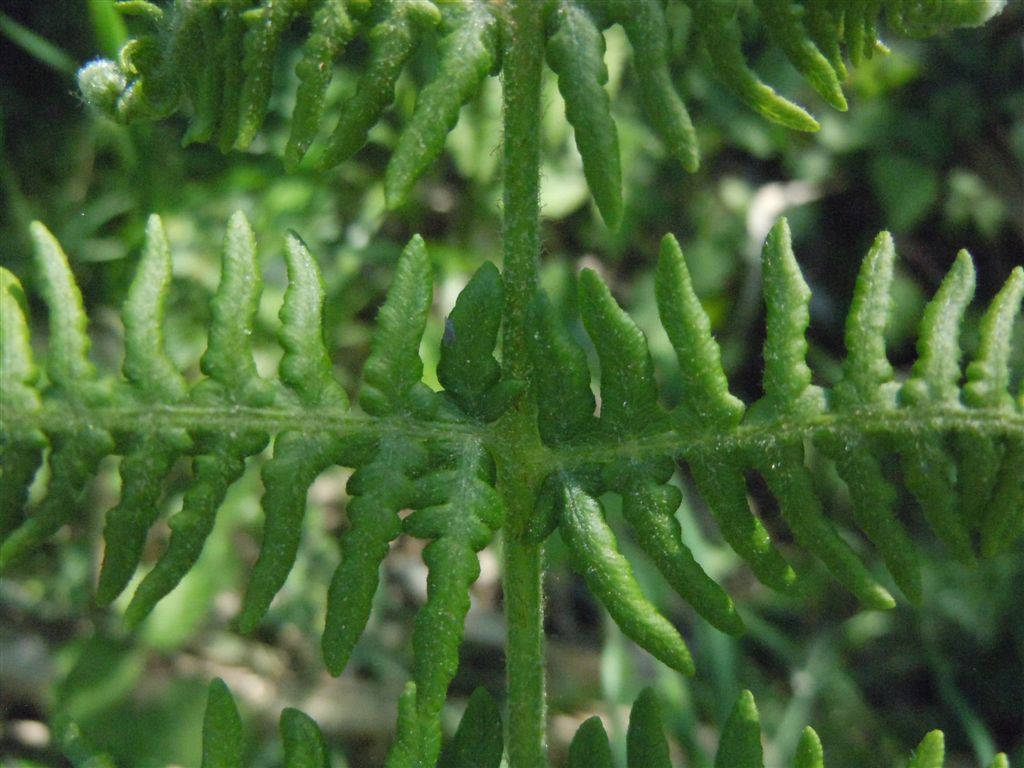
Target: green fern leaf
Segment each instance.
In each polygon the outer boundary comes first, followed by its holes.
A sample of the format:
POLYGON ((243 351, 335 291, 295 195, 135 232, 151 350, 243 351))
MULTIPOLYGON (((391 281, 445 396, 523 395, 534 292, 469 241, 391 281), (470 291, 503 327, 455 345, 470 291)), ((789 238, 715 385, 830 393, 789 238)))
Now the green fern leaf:
POLYGON ((501 381, 501 368, 493 353, 497 341, 504 298, 500 274, 494 265, 487 261, 475 274, 460 294, 451 314, 446 320, 437 372, 438 379, 443 386, 447 397, 453 401, 462 413, 486 422, 493 421, 507 409, 523 387, 521 382, 501 381))
POLYGON ((801 107, 777 94, 772 88, 761 81, 747 65, 743 54, 741 34, 735 18, 736 8, 730 4, 709 0, 688 0, 694 14, 694 19, 717 74, 731 91, 746 104, 767 119, 793 129, 804 131, 817 131, 820 127, 819 123, 801 107))
POLYGON ((763 751, 761 745, 761 736, 759 716, 755 701, 750 691, 743 691, 736 703, 723 728, 715 761, 715 768, 763 768, 763 751))
POLYGON ((419 349, 433 297, 431 267, 423 240, 417 236, 412 239, 402 253, 388 297, 378 314, 373 349, 364 370, 364 383, 359 402, 367 412, 374 415, 421 412, 434 403, 431 394, 421 382, 423 370, 419 349))
POLYGON ((600 718, 595 716, 590 718, 583 723, 577 731, 570 745, 567 768, 615 768, 608 738, 600 718))
POLYGON ((668 26, 659 0, 613 0, 609 5, 610 16, 623 27, 632 47, 641 100, 649 118, 670 156, 674 157, 689 171, 696 171, 699 165, 699 150, 693 125, 684 103, 673 85, 669 67, 668 26))
POLYGON ((756 4, 773 39, 791 62, 804 76, 812 87, 833 107, 841 111, 846 111, 847 103, 835 71, 829 61, 812 41, 799 16, 799 8, 787 0, 756 0, 756 4))
MULTIPOLYGON (((52 234, 37 222, 30 227, 41 280, 41 291, 50 313, 50 343, 46 369, 47 377, 54 392, 73 403, 88 405, 107 395, 106 389, 97 379, 96 370, 88 358, 89 341, 86 331, 87 322, 80 292, 74 280, 65 254, 52 234)), ((99 461, 114 449, 113 439, 107 431, 90 426, 52 436, 49 463, 51 475, 46 496, 26 520, 5 539, 0 549, 0 572, 6 569, 10 563, 38 545, 68 522, 99 461)), ((25 339, 17 327, 23 323, 17 308, 5 309, 4 315, 18 311, 11 331, 4 331, 4 363, 9 356, 15 364, 11 372, 17 381, 14 394, 32 378, 31 358, 19 346, 25 339)), ((6 458, 6 449, 4 465, 13 466, 13 480, 28 479, 30 466, 36 462, 34 449, 23 459, 6 458)), ((10 283, 3 295, 13 298, 14 286, 10 283)), ((23 491, 14 498, 25 498, 23 491)))
POLYGON ((331 768, 331 762, 328 750, 322 734, 314 720, 304 713, 296 709, 287 708, 282 711, 280 719, 280 729, 283 743, 285 768, 331 768))
MULTIPOLYGON (((15 413, 37 413, 42 405, 35 386, 39 376, 32 356, 28 327, 23 310, 25 297, 21 286, 15 275, 0 267, 0 414, 15 413)), ((44 436, 37 431, 22 435, 8 436, 5 429, 3 439, 0 443, 0 542, 23 521, 23 510, 31 483, 43 459, 44 436)))
POLYGON ((449 685, 458 668, 458 650, 464 630, 463 623, 470 606, 468 590, 479 575, 479 563, 476 554, 487 545, 503 523, 504 513, 500 498, 490 483, 493 472, 489 458, 481 450, 470 445, 455 457, 452 470, 430 473, 417 483, 415 510, 404 522, 404 531, 421 539, 431 539, 422 554, 428 569, 427 602, 417 615, 413 636, 415 657, 414 676, 417 688, 417 710, 423 765, 435 765, 442 743, 440 717, 449 685))
POLYGON ((439 768, 500 768, 503 752, 503 739, 501 714, 495 701, 483 688, 477 688, 471 696, 452 741, 445 749, 438 764, 439 768))
POLYGON ((626 739, 627 747, 627 768, 671 768, 668 745, 664 736, 662 720, 656 695, 648 688, 640 692, 631 709, 626 739))
POLYGON ((622 214, 622 180, 617 132, 610 110, 610 100, 604 86, 609 76, 604 62, 605 44, 602 33, 590 16, 571 0, 561 0, 554 9, 550 23, 553 29, 548 38, 547 61, 558 77, 558 85, 566 106, 566 117, 573 127, 577 146, 581 156, 587 181, 606 225, 611 229, 618 229, 622 214))
POLYGON ((203 724, 203 736, 201 768, 242 768, 242 725, 240 716, 231 693, 222 679, 217 678, 210 684, 203 724))
POLYGON ((627 560, 620 553, 613 533, 606 521, 599 502, 573 481, 565 480, 563 493, 560 533, 571 555, 574 568, 583 575, 589 588, 599 599, 625 634, 665 664, 685 674, 693 674, 693 662, 685 643, 675 628, 643 595, 627 560))
POLYGON ((824 752, 819 737, 811 727, 807 725, 802 732, 794 760, 794 768, 824 768, 824 752))
POLYGON ((933 731, 927 734, 915 751, 907 765, 907 768, 943 768, 945 751, 942 731, 933 731))
MULTIPOLYGON (((199 404, 228 404, 253 407, 267 406, 273 401, 274 393, 269 383, 258 375, 252 355, 251 336, 261 292, 261 282, 256 261, 255 238, 245 217, 236 213, 229 222, 220 284, 211 304, 212 320, 207 349, 201 360, 201 369, 208 377, 192 390, 192 399, 199 404)), ((228 489, 244 472, 245 458, 264 450, 269 436, 261 430, 245 430, 235 435, 195 433, 193 437, 197 454, 193 461, 194 481, 185 494, 181 510, 170 518, 171 537, 165 552, 139 585, 125 614, 125 621, 132 627, 145 618, 159 600, 175 587, 196 562, 213 527, 216 513, 228 489)))
POLYGON ((390 206, 395 207, 405 201, 415 181, 433 162, 441 152, 446 136, 456 124, 461 106, 477 94, 484 79, 491 70, 498 55, 498 23, 487 4, 481 0, 449 0, 439 4, 445 35, 440 44, 440 61, 437 74, 421 93, 410 122, 402 132, 388 167, 386 177, 386 195, 390 206))
POLYGON ((332 167, 346 160, 363 146, 370 129, 393 99, 395 84, 406 62, 415 49, 422 32, 440 23, 441 15, 436 6, 427 0, 393 0, 387 4, 383 19, 370 30, 371 53, 353 97, 343 105, 341 114, 320 161, 321 170, 332 167))
POLYGON ((312 31, 304 45, 301 59, 295 68, 300 83, 296 97, 291 130, 284 156, 286 167, 294 169, 302 159, 316 135, 322 116, 324 98, 332 76, 333 63, 356 34, 356 27, 348 12, 346 0, 324 0, 314 13, 311 22, 312 31))
MULTIPOLYGON (((243 632, 253 629, 284 582, 294 563, 299 544, 308 488, 322 471, 333 464, 342 450, 341 441, 331 434, 306 435, 299 431, 279 433, 275 441, 273 458, 263 466, 263 479, 266 490, 263 504, 266 514, 262 550, 254 568, 238 623, 243 632)), ((280 339, 284 352, 280 365, 280 377, 305 406, 325 406, 344 411, 348 405, 347 396, 332 374, 329 356, 323 343, 322 314, 324 295, 321 276, 315 262, 302 242, 292 234, 285 245, 290 281, 282 303, 280 339)))

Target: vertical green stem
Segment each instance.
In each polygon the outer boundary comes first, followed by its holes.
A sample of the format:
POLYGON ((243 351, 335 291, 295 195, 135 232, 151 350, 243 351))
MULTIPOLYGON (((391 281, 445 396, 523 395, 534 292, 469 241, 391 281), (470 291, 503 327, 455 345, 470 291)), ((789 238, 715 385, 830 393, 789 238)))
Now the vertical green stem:
MULTIPOLYGON (((544 50, 543 3, 533 0, 507 0, 503 68, 504 130, 504 210, 503 233, 505 303, 503 349, 503 364, 507 377, 529 382, 530 374, 526 342, 526 312, 538 284, 540 231, 539 210, 540 89, 544 50)), ((507 623, 508 727, 508 754, 510 768, 543 768, 545 764, 545 690, 541 545, 522 541, 521 532, 529 518, 540 478, 528 457, 539 444, 533 400, 527 396, 500 424, 504 448, 498 466, 498 480, 507 515, 504 543, 503 589, 507 623)))

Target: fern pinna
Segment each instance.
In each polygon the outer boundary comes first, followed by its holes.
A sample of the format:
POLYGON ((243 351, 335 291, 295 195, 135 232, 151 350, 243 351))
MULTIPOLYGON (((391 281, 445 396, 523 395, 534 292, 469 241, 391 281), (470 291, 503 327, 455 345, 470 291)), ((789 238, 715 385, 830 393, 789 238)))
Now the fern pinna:
MULTIPOLYGON (((396 85, 410 58, 425 40, 438 35, 438 64, 431 80, 422 88, 408 124, 403 128, 387 169, 386 192, 390 205, 403 203, 417 179, 439 155, 463 105, 477 94, 487 76, 503 69, 501 38, 506 6, 497 0, 220 0, 205 2, 176 1, 167 9, 146 0, 120 0, 121 12, 138 17, 148 30, 124 46, 117 62, 100 60, 85 66, 78 75, 85 99, 119 122, 164 117, 186 107, 192 113, 184 142, 214 142, 224 151, 247 148, 260 130, 269 110, 275 57, 290 29, 299 28, 305 38, 295 72, 298 82, 284 157, 286 167, 296 168, 311 150, 317 168, 327 170, 357 153, 394 98, 396 85), (354 90, 342 103, 337 117, 324 116, 333 69, 356 39, 368 41, 370 49, 354 90)), ((621 180, 617 133, 604 84, 607 80, 602 29, 619 24, 632 45, 640 102, 667 151, 689 170, 697 169, 700 154, 692 121, 670 73, 669 23, 664 0, 544 0, 534 5, 543 18, 547 62, 556 75, 595 201, 609 226, 616 227, 622 215, 621 180)), ((800 4, 785 0, 758 0, 752 5, 775 43, 825 102, 842 111, 848 106, 840 84, 847 74, 843 48, 854 66, 885 48, 877 33, 882 13, 895 34, 924 37, 949 28, 978 25, 999 11, 1004 0, 959 0, 948 2, 836 0, 800 4)), ((796 130, 815 131, 820 125, 804 108, 778 94, 748 66, 742 49, 741 4, 708 0, 670 0, 685 6, 692 17, 692 41, 703 46, 724 86, 763 117, 796 130)))
MULTIPOLYGON (((249 340, 260 290, 253 234, 241 214, 229 223, 201 381, 189 385, 168 360, 162 346, 163 306, 170 274, 170 253, 158 218, 152 217, 138 271, 124 307, 125 343, 123 378, 102 377, 91 364, 81 297, 59 245, 41 224, 33 227, 43 297, 50 309, 50 340, 44 379, 32 360, 19 282, 3 270, 3 487, 5 536, 0 563, 5 568, 74 518, 76 502, 104 456, 121 455, 122 500, 109 514, 98 600, 110 602, 136 570, 169 467, 181 456, 192 456, 193 477, 164 553, 138 586, 125 615, 129 624, 138 623, 196 562, 227 489, 273 436, 273 455, 263 466, 265 524, 262 550, 252 575, 238 624, 245 630, 256 627, 295 561, 308 486, 329 465, 351 466, 349 528, 341 535, 341 562, 330 587, 323 650, 329 670, 340 674, 369 616, 379 566, 392 540, 402 533, 427 540, 428 598, 412 634, 416 661, 408 718, 418 764, 433 765, 442 747, 439 715, 456 668, 469 587, 480 573, 476 555, 503 526, 503 504, 494 486, 495 462, 503 461, 499 416, 523 395, 523 384, 504 378, 494 357, 503 289, 496 270, 486 264, 465 288, 448 322, 438 368, 443 392, 425 387, 419 349, 432 298, 430 262, 422 241, 415 237, 402 254, 366 368, 357 411, 332 375, 321 323, 322 289, 316 263, 296 236, 285 245, 290 283, 281 309, 279 381, 257 374, 249 340), (45 496, 25 514, 20 509, 43 459, 50 471, 45 496)), ((787 225, 781 220, 766 239, 763 260, 767 321, 763 397, 748 408, 729 393, 717 350, 676 241, 666 236, 657 269, 657 303, 685 381, 680 404, 669 411, 661 404, 645 338, 594 271, 580 274, 580 311, 601 365, 600 408, 596 414, 586 358, 539 293, 531 311, 531 353, 540 442, 528 458, 532 472, 545 475, 528 535, 539 541, 557 529, 585 581, 627 635, 674 670, 693 672, 690 654, 678 630, 643 594, 605 516, 600 496, 616 492, 637 541, 674 589, 713 625, 735 635, 744 627, 729 597, 696 563, 679 534, 679 489, 667 484, 679 459, 686 463, 726 539, 765 584, 787 592, 799 582, 748 505, 744 469, 753 468, 765 478, 797 543, 814 555, 868 608, 892 608, 894 600, 829 521, 804 463, 814 448, 831 458, 849 487, 857 525, 878 549, 896 584, 911 601, 921 596, 914 544, 894 514, 895 493, 882 468, 888 454, 898 455, 906 482, 934 531, 961 561, 1006 550, 1024 528, 1024 394, 1009 393, 1011 331, 1024 294, 1024 269, 1016 268, 981 320, 978 353, 961 380, 959 326, 974 289, 972 261, 962 252, 923 315, 918 361, 906 381, 896 382, 883 344, 895 252, 888 234, 880 235, 863 264, 847 325, 844 377, 831 390, 814 386, 805 360, 809 294, 791 250, 787 225)))
MULTIPOLYGON (((977 357, 962 373, 958 335, 975 281, 969 256, 960 255, 924 316, 916 366, 898 380, 883 346, 895 252, 887 234, 879 237, 864 263, 850 312, 842 380, 829 389, 814 385, 806 360, 809 292, 794 258, 785 221, 771 231, 763 249, 767 327, 763 396, 749 407, 730 394, 715 341, 674 238, 664 240, 656 280, 660 319, 677 354, 684 384, 678 405, 665 408, 644 335, 593 271, 579 276, 579 314, 601 365, 599 408, 587 356, 537 286, 537 119, 542 58, 554 70, 597 207, 612 227, 623 215, 618 139, 606 89, 603 30, 620 24, 633 49, 639 99, 668 152, 691 170, 700 160, 693 125, 670 74, 668 20, 663 0, 268 0, 155 3, 127 0, 117 6, 147 28, 112 61, 87 64, 78 77, 87 100, 120 121, 191 112, 186 141, 214 141, 225 151, 252 143, 268 113, 276 52, 296 29, 303 38, 285 163, 332 167, 359 149, 394 97, 396 84, 420 43, 436 39, 437 65, 396 145, 385 179, 389 202, 399 204, 438 154, 461 109, 492 72, 505 76, 505 258, 502 272, 485 264, 469 283, 446 322, 437 371, 440 392, 425 386, 419 350, 433 298, 430 261, 423 241, 413 238, 397 265, 355 407, 333 376, 322 327, 323 290, 315 261, 297 236, 287 238, 288 283, 278 329, 283 354, 275 379, 259 376, 250 344, 261 289, 253 233, 239 214, 230 221, 200 381, 187 380, 164 353, 162 323, 172 258, 158 218, 150 219, 143 254, 123 312, 125 355, 121 377, 99 373, 90 361, 83 303, 60 245, 41 224, 32 228, 51 334, 44 372, 33 364, 23 292, 15 276, 1 269, 0 568, 5 570, 75 517, 76 505, 103 459, 120 455, 121 501, 108 515, 97 600, 109 604, 132 580, 172 468, 187 456, 193 472, 164 553, 140 581, 124 617, 137 625, 195 564, 225 495, 253 458, 273 448, 262 464, 264 533, 237 623, 245 631, 258 626, 296 559, 308 486, 328 467, 353 468, 339 563, 328 591, 322 654, 332 674, 342 672, 367 622, 388 544, 403 534, 427 541, 428 597, 413 629, 414 675, 399 703, 399 726, 388 766, 498 764, 503 748, 482 725, 443 746, 440 714, 454 673, 479 552, 503 532, 509 636, 509 762, 516 768, 543 764, 540 545, 557 530, 586 582, 626 634, 672 668, 689 674, 694 665, 679 630, 644 594, 605 514, 607 494, 617 494, 632 535, 672 587, 716 628, 738 635, 744 624, 727 592, 703 571, 681 537, 673 473, 682 461, 727 541, 765 585, 784 592, 798 590, 800 578, 748 504, 746 472, 763 476, 798 547, 819 559, 867 608, 890 608, 895 601, 827 515, 806 465, 825 456, 848 486, 856 525, 879 552, 899 590, 912 602, 921 595, 916 546, 896 516, 897 473, 952 556, 966 562, 1013 547, 1024 521, 1024 392, 1010 392, 1009 343, 1024 288, 1024 272, 1015 270, 982 319, 977 357), (363 69, 331 132, 322 132, 333 66, 356 39, 365 42, 363 69)), ((843 110, 844 49, 852 65, 882 48, 875 28, 882 12, 895 32, 917 36, 985 20, 1003 3, 835 0, 818 3, 761 0, 748 4, 668 0, 689 12, 694 34, 727 87, 766 118, 802 131, 818 128, 810 113, 770 89, 748 66, 742 50, 745 15, 753 12, 788 59, 826 101, 843 110)), ((204 765, 236 765, 238 718, 225 688, 212 687, 204 765)), ((721 767, 761 765, 753 701, 744 696, 718 754, 721 767)), ((629 766, 668 765, 652 702, 643 696, 629 743, 629 766)), ((285 742, 288 763, 323 765, 323 750, 305 719, 289 714, 285 742)), ((612 764, 601 727, 594 722, 582 728, 569 763, 612 764)), ((941 742, 929 735, 910 764, 916 768, 941 766, 941 742)), ((807 735, 799 752, 800 767, 821 765, 820 744, 807 735)), ((70 730, 68 755, 85 749, 70 730)))

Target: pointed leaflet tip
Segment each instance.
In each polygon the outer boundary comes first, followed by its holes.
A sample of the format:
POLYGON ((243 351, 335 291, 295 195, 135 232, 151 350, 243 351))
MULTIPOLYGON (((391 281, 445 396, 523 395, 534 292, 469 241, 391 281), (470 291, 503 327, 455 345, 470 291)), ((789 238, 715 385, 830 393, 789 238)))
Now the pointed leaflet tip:
POLYGON ((824 768, 824 753, 819 737, 811 727, 807 726, 803 730, 798 744, 794 762, 794 768, 824 768))
POLYGON ((943 768, 944 760, 944 736, 941 731, 935 730, 928 733, 917 748, 908 763, 906 768, 943 768))
POLYGON ((913 368, 911 377, 901 388, 901 398, 910 405, 928 402, 949 404, 958 401, 960 374, 960 330, 965 311, 973 295, 975 286, 975 272, 971 258, 967 251, 961 250, 935 295, 925 308, 917 347, 919 357, 913 368))
POLYGON ((147 221, 144 248, 124 305, 122 316, 125 330, 125 355, 123 369, 126 378, 155 400, 174 401, 184 399, 189 385, 168 356, 165 348, 163 327, 166 303, 171 277, 171 255, 162 223, 158 216, 152 214, 147 221))
POLYGON ((763 768, 763 756, 759 717, 753 695, 749 690, 744 690, 737 701, 721 733, 718 750, 714 764, 715 768, 763 768))
POLYGON ((614 768, 614 763, 608 738, 603 725, 599 717, 595 716, 585 721, 577 731, 570 745, 567 768, 614 768))
POLYGON ((656 695, 651 688, 645 688, 638 696, 631 710, 626 738, 627 744, 627 768, 672 768, 670 759, 669 748, 664 734, 662 720, 656 695))
POLYGON ((445 749, 439 763, 439 768, 499 768, 503 757, 504 741, 501 714, 495 701, 485 689, 477 687, 472 694, 452 740, 445 749))
POLYGON ((49 327, 50 331, 49 352, 47 359, 47 372, 51 383, 71 393, 82 390, 83 383, 96 379, 96 370, 88 358, 90 343, 86 330, 87 322, 81 294, 68 263, 67 257, 56 239, 41 222, 33 222, 29 228, 34 243, 35 259, 40 275, 40 290, 50 312, 49 327))
POLYGON ((974 407, 992 407, 1013 408, 1013 399, 1009 392, 1010 376, 1010 350, 1015 321, 1021 309, 1021 302, 1024 297, 1024 268, 1016 267, 1001 290, 993 300, 981 323, 980 329, 981 339, 976 359, 967 367, 966 374, 967 382, 964 388, 964 399, 967 405, 974 407))
POLYGON ((280 730, 282 738, 285 768, 331 768, 329 752, 321 731, 315 721, 303 712, 290 707, 283 710, 280 717, 280 730))
POLYGON ((203 725, 202 759, 201 768, 241 768, 243 751, 242 746, 242 726, 239 714, 231 693, 222 679, 216 678, 210 684, 203 725))
POLYGON ((249 222, 241 212, 237 212, 230 218, 224 242, 222 268, 219 285, 211 303, 211 324, 207 348, 200 362, 202 371, 240 401, 253 405, 267 404, 273 397, 272 387, 258 376, 252 350, 252 338, 262 290, 262 281, 256 257, 256 241, 249 222))
POLYGON ((679 245, 673 235, 666 235, 662 241, 656 275, 656 297, 661 321, 675 350, 679 363, 682 382, 680 403, 673 415, 688 426, 698 427, 709 422, 731 428, 739 423, 744 411, 743 403, 730 394, 728 382, 722 367, 720 348, 711 333, 710 322, 693 289, 692 281, 679 245))
POLYGON ((323 317, 324 295, 323 282, 318 265, 300 238, 292 232, 286 238, 285 252, 289 281, 279 314, 281 321, 279 339, 284 351, 279 367, 282 381, 300 396, 304 403, 315 405, 333 405, 347 408, 347 396, 333 374, 330 358, 323 340, 323 317))
POLYGON ((402 252, 391 287, 377 317, 377 328, 374 335, 371 353, 364 369, 364 384, 361 393, 361 404, 368 413, 377 416, 393 414, 412 407, 412 395, 423 376, 423 364, 419 354, 419 349, 433 297, 432 272, 424 241, 419 235, 415 235, 402 252))
POLYGON ((806 330, 809 324, 809 308, 810 292, 794 256, 788 222, 783 217, 773 226, 766 239, 762 253, 764 276, 764 297, 766 309, 766 338, 764 346, 764 371, 763 378, 764 402, 773 413, 790 413, 798 409, 811 384, 812 374, 806 362, 807 350, 806 330))
POLYGON ((881 386, 893 379, 893 370, 887 358, 885 344, 885 331, 889 321, 892 302, 891 290, 896 252, 889 232, 883 232, 878 235, 861 266, 846 324, 845 341, 847 356, 843 363, 843 380, 836 386, 836 396, 845 404, 877 402, 882 395, 881 386))

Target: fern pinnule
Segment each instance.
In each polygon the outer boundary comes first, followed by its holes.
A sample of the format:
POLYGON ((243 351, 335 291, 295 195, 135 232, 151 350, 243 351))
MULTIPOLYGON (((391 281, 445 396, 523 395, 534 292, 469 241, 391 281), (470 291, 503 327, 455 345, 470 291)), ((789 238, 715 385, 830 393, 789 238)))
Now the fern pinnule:
MULTIPOLYGON (((121 450, 124 455, 120 469, 122 488, 120 503, 106 514, 104 557, 96 592, 99 604, 108 604, 120 594, 133 576, 140 561, 147 533, 159 514, 163 482, 176 460, 192 447, 191 439, 184 429, 124 435, 121 450)), ((161 221, 152 215, 147 222, 145 246, 122 313, 125 332, 125 356, 122 370, 130 386, 129 393, 133 398, 153 405, 182 403, 188 397, 188 384, 168 356, 164 344, 163 322, 171 272, 171 255, 161 221)))
MULTIPOLYGON (((108 386, 97 378, 96 369, 88 357, 90 342, 86 332, 87 322, 81 295, 63 251, 54 236, 40 223, 34 222, 31 226, 42 296, 49 310, 50 345, 45 369, 50 390, 69 403, 83 407, 97 404, 111 394, 108 386)), ((114 440, 108 431, 90 425, 73 432, 62 432, 51 437, 49 458, 50 478, 47 495, 25 520, 5 538, 0 548, 0 571, 45 540, 71 519, 77 501, 88 487, 88 481, 102 458, 113 450, 114 440)), ((33 378, 31 359, 23 345, 25 338, 15 284, 8 281, 4 295, 5 302, 4 321, 11 315, 12 329, 4 332, 4 363, 9 356, 14 363, 12 374, 19 378, 11 394, 31 407, 36 404, 25 398, 23 389, 33 378)), ((10 464, 14 470, 12 481, 29 479, 29 472, 38 462, 34 441, 35 433, 30 434, 4 449, 4 466, 10 464), (24 458, 7 457, 8 451, 19 450, 18 442, 29 449, 24 458)), ((26 499, 25 492, 11 489, 17 499, 26 499)), ((20 415, 14 410, 8 416, 20 415)))
POLYGON ((441 749, 441 714, 449 686, 457 670, 465 617, 470 607, 469 589, 481 573, 477 553, 488 545, 504 521, 503 503, 493 485, 493 464, 481 447, 470 444, 453 456, 451 469, 432 472, 416 484, 416 510, 404 520, 403 530, 417 538, 430 540, 422 554, 428 569, 426 603, 417 615, 413 632, 414 672, 417 694, 416 705, 422 764, 429 767, 435 764, 441 749))
MULTIPOLYGON (((682 497, 677 488, 666 485, 674 470, 672 462, 635 462, 627 460, 621 464, 604 467, 603 478, 608 489, 620 492, 623 497, 623 513, 636 533, 638 542, 674 589, 710 622, 720 629, 733 634, 742 634, 743 626, 727 594, 703 571, 681 539, 681 529, 675 515, 682 497)), ((607 287, 593 271, 585 271, 580 278, 580 306, 585 328, 594 342, 601 367, 601 423, 618 441, 627 441, 667 426, 666 414, 659 404, 652 360, 643 333, 613 299, 607 287)))
POLYGON ((735 15, 735 7, 714 0, 687 0, 703 38, 704 45, 714 65, 716 72, 726 86, 741 100, 768 120, 796 130, 813 132, 819 130, 820 124, 803 108, 783 97, 758 77, 747 65, 742 48, 742 36, 735 15))
MULTIPOLYGON (((295 430, 280 433, 275 439, 273 456, 263 467, 262 474, 265 490, 263 506, 266 515, 260 556, 254 566, 238 622, 242 631, 251 631, 266 612, 272 599, 282 586, 294 563, 301 537, 307 490, 320 473, 336 462, 344 449, 338 437, 328 432, 305 433, 295 430)), ((280 312, 281 324, 279 336, 284 352, 279 368, 281 380, 304 406, 327 407, 342 411, 348 408, 347 395, 332 373, 330 360, 323 341, 323 314, 324 292, 320 272, 312 256, 298 237, 291 233, 285 243, 289 282, 280 312)))
MULTIPOLYGON (((208 376, 193 388, 190 398, 198 404, 225 406, 267 407, 274 401, 275 394, 271 384, 259 376, 252 353, 252 332, 263 286, 257 263, 255 238, 248 222, 241 213, 235 213, 229 222, 225 240, 220 284, 211 304, 212 319, 207 348, 200 361, 201 371, 208 376)), ((125 613, 125 621, 132 627, 146 617, 158 601, 175 587, 196 562, 213 527, 218 509, 228 489, 244 472, 246 458, 262 451, 269 441, 268 433, 259 429, 244 429, 231 434, 198 429, 192 433, 194 443, 193 482, 184 495, 181 510, 170 517, 171 536, 166 549, 153 568, 140 583, 125 613)))
POLYGON ((693 659, 684 641, 675 628, 644 596, 627 559, 620 553, 614 533, 608 524, 600 503, 571 477, 563 480, 559 532, 569 551, 574 569, 583 575, 588 587, 605 606, 624 634, 668 666, 685 674, 694 674, 693 659))
POLYGON ((439 4, 444 35, 440 42, 440 58, 437 71, 430 83, 422 89, 412 116, 400 135, 386 172, 385 189, 389 205, 396 206, 406 199, 414 183, 433 163, 442 151, 447 134, 455 127, 462 106, 477 94, 499 56, 499 24, 485 0, 450 0, 439 4))
POLYGON ((820 739, 815 731, 810 726, 806 726, 801 733, 794 759, 794 768, 824 768, 824 752, 820 739))
POLYGON ((356 153, 365 143, 370 130, 393 100, 395 85, 407 61, 414 51, 422 34, 440 23, 442 14, 430 0, 392 0, 386 4, 388 11, 372 28, 369 33, 371 48, 369 59, 360 78, 356 92, 341 108, 341 113, 319 161, 319 168, 323 170, 333 167, 356 153))
POLYGON ((609 740, 599 717, 591 716, 577 730, 570 745, 567 764, 567 768, 615 768, 609 740))
POLYGON ((313 14, 311 21, 311 33, 304 43, 301 58, 295 69, 299 81, 290 133, 284 155, 286 168, 294 169, 305 155, 315 137, 321 121, 326 92, 332 78, 334 60, 341 55, 348 44, 356 35, 356 26, 349 14, 347 0, 324 0, 313 14))
POLYGON ((627 761, 627 768, 671 768, 669 749, 664 734, 663 722, 657 697, 652 689, 646 687, 638 695, 631 709, 626 737, 627 761))
MULTIPOLYGON (((708 423, 725 430, 736 429, 745 414, 745 405, 730 393, 722 366, 720 350, 711 333, 710 323, 693 289, 692 281, 680 248, 673 236, 663 238, 657 270, 656 291, 659 315, 678 359, 683 384, 680 402, 671 414, 678 431, 695 432, 708 423)), ((751 513, 746 496, 746 487, 738 457, 722 456, 712 463, 700 455, 687 452, 684 447, 683 456, 688 462, 698 490, 707 503, 725 539, 751 566, 758 578, 773 588, 783 591, 790 591, 795 581, 795 573, 773 546, 764 525, 751 513)))
POLYGON ((669 66, 669 47, 668 26, 660 0, 612 0, 609 6, 611 18, 622 26, 631 44, 641 100, 649 118, 669 155, 677 159, 685 169, 695 172, 699 165, 700 154, 695 131, 687 109, 673 84, 669 66))
POLYGON ((847 104, 836 71, 828 60, 815 45, 800 18, 801 8, 786 0, 756 0, 756 4, 771 37, 791 62, 804 76, 812 87, 835 109, 846 112, 847 104))
POLYGON ((282 710, 279 724, 281 735, 285 768, 331 768, 330 752, 320 728, 310 716, 295 708, 290 707, 282 710))
POLYGON ((610 99, 604 87, 608 79, 608 71, 604 61, 605 41, 602 33, 588 13, 572 0, 561 0, 554 6, 549 23, 551 27, 546 53, 548 63, 558 78, 558 86, 565 103, 567 120, 572 125, 588 184, 606 225, 611 229, 617 229, 622 217, 622 177, 617 130, 610 109, 610 99))
MULTIPOLYGON (((28 326, 22 307, 26 300, 20 283, 12 273, 0 266, 0 393, 0 416, 6 417, 10 413, 37 413, 42 405, 36 386, 39 376, 32 354, 28 326)), ((43 449, 46 443, 45 436, 36 429, 25 434, 6 436, 0 444, 0 542, 22 522, 23 510, 31 483, 43 458, 43 449)))
POLYGON ((523 391, 523 382, 501 379, 501 365, 493 354, 497 342, 504 299, 504 293, 500 274, 493 264, 486 262, 473 276, 459 295, 455 306, 446 321, 437 369, 438 380, 444 388, 445 397, 454 403, 462 414, 487 422, 494 421, 523 391))

